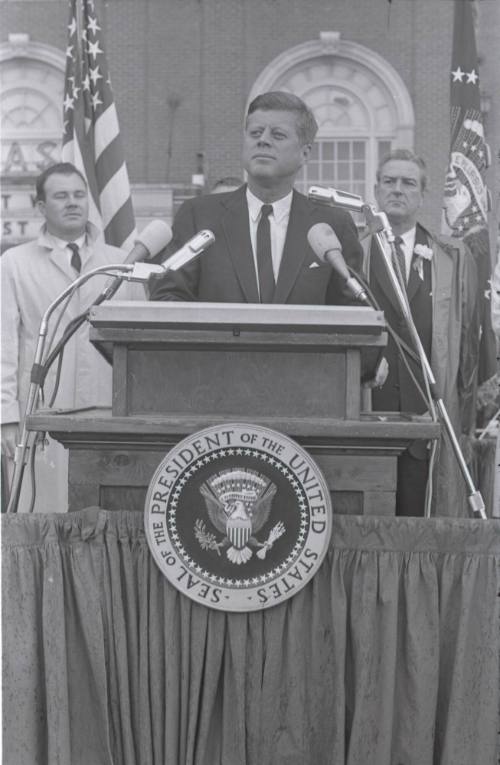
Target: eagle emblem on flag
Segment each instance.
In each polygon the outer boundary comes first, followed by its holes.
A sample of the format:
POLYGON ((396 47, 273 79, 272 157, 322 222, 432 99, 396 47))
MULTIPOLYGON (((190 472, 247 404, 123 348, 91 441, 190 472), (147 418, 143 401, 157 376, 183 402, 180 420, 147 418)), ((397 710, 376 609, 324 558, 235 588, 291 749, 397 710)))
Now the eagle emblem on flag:
POLYGON ((266 540, 261 542, 255 537, 268 520, 271 510, 272 502, 277 490, 276 485, 257 471, 238 468, 221 471, 214 475, 202 484, 199 490, 205 501, 208 516, 215 529, 225 536, 219 542, 213 533, 207 530, 204 520, 198 519, 195 524, 195 536, 202 548, 215 550, 219 556, 222 548, 226 548, 226 556, 232 563, 240 565, 249 561, 253 554, 251 547, 258 548, 257 555, 260 559, 264 559, 276 540, 285 533, 285 525, 280 521, 272 528, 266 540))

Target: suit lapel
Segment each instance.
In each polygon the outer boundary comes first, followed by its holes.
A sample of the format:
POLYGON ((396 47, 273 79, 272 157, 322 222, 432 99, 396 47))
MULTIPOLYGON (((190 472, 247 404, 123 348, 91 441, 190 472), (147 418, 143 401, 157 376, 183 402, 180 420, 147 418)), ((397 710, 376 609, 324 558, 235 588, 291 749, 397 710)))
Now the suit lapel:
POLYGON ((233 263, 237 277, 246 300, 251 303, 259 302, 257 280, 249 230, 248 207, 246 201, 246 185, 234 192, 233 196, 223 203, 226 208, 221 221, 230 257, 233 263))
MULTIPOLYGON (((413 267, 417 257, 413 252, 411 262, 409 279, 407 286, 407 295, 409 302, 410 302, 423 284, 423 281, 420 277, 418 271, 413 267)), ((417 224, 416 230, 415 245, 419 244, 428 245, 428 238, 423 228, 417 224)), ((425 270, 426 265, 424 262, 423 266, 425 270)))
POLYGON ((70 253, 60 248, 55 247, 54 249, 50 250, 49 258, 56 267, 66 275, 70 282, 76 279, 79 275, 71 265, 70 258, 70 253))
POLYGON ((308 253, 308 247, 305 235, 311 224, 311 206, 307 200, 294 191, 293 194, 287 231, 273 302, 285 304, 298 277, 308 253))

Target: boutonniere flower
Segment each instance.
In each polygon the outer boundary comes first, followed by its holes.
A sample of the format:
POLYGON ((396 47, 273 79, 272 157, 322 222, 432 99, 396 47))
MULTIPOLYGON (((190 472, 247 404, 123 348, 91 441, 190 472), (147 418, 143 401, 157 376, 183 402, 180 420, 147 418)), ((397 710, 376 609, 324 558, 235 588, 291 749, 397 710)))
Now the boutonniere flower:
POLYGON ((429 246, 421 244, 417 244, 414 248, 414 254, 416 257, 414 258, 413 267, 418 273, 421 280, 423 280, 423 260, 431 261, 433 257, 433 250, 429 246))

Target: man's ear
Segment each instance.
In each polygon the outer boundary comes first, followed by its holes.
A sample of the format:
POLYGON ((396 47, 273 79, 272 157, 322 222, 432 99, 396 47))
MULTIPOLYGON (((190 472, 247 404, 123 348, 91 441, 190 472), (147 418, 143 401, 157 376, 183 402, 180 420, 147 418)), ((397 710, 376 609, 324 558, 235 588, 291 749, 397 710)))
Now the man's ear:
POLYGON ((304 162, 307 162, 311 152, 312 148, 312 144, 308 143, 309 144, 304 144, 302 147, 302 154, 304 162))
POLYGON ((36 201, 36 207, 38 211, 44 218, 46 217, 45 210, 45 201, 40 199, 36 201))

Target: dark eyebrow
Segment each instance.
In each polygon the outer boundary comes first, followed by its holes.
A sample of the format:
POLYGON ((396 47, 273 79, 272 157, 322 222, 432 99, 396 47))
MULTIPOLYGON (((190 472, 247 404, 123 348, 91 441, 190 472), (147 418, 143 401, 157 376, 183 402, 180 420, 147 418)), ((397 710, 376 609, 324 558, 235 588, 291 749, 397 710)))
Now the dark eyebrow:
POLYGON ((401 176, 393 176, 385 174, 383 174, 382 177, 384 179, 393 181, 399 179, 406 182, 413 182, 418 183, 418 179, 412 178, 413 177, 401 176))

